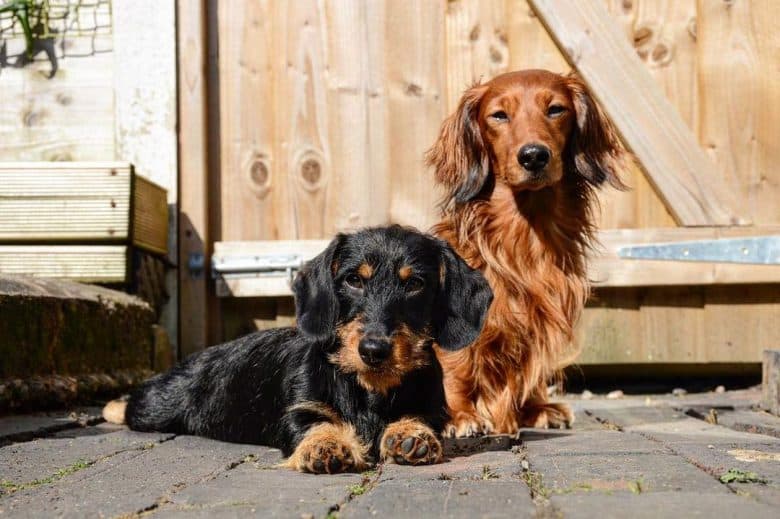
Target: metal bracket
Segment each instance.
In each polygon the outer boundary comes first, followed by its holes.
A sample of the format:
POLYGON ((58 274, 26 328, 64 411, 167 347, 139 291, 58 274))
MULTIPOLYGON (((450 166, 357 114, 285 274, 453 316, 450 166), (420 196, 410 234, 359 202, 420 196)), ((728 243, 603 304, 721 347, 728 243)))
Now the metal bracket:
POLYGON ((262 255, 212 256, 212 274, 214 278, 249 277, 286 277, 291 285, 296 272, 302 268, 304 262, 301 254, 281 254, 277 255, 262 255))
POLYGON ((752 264, 780 265, 780 236, 759 236, 747 238, 704 240, 642 245, 621 247, 617 252, 619 257, 629 259, 705 262, 718 262, 752 264))

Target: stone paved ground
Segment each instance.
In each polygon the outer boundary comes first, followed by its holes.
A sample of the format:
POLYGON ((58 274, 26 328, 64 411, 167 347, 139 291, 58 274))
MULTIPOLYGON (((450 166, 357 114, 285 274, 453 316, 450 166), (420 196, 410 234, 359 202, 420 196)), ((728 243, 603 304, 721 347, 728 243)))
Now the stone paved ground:
POLYGON ((0 517, 85 517, 150 516, 156 518, 183 517, 372 517, 568 517, 577 518, 642 517, 780 517, 780 419, 751 408, 760 396, 754 390, 721 393, 582 400, 575 395, 569 398, 578 416, 572 431, 523 430, 519 441, 500 436, 447 444, 448 462, 428 467, 379 466, 367 473, 332 476, 305 475, 274 467, 281 458, 277 450, 257 446, 228 444, 195 437, 136 433, 100 422, 95 408, 60 414, 0 418, 0 517), (754 481, 722 483, 719 478, 731 470, 734 477, 754 481))

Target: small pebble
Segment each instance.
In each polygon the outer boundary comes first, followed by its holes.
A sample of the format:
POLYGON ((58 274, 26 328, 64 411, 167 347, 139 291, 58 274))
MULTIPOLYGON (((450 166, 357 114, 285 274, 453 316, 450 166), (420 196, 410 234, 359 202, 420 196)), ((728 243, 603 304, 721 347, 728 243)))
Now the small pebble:
POLYGON ((529 462, 525 459, 521 461, 521 467, 523 471, 528 471, 530 468, 529 462))
POLYGON ((589 400, 593 398, 595 396, 594 395, 591 391, 586 389, 586 390, 583 391, 581 395, 581 399, 585 400, 589 400))
POLYGON ((606 398, 609 399, 620 399, 624 397, 624 392, 621 390, 615 390, 608 393, 607 392, 606 398))
POLYGON ((687 390, 686 390, 682 388, 676 388, 672 390, 672 395, 680 397, 680 396, 684 396, 687 394, 687 390))
POLYGON ((720 385, 715 388, 715 393, 725 393, 726 391, 726 390, 725 386, 721 385, 720 385))
POLYGON ((712 444, 706 446, 708 447, 706 448, 710 449, 714 449, 714 445, 710 445, 712 444))

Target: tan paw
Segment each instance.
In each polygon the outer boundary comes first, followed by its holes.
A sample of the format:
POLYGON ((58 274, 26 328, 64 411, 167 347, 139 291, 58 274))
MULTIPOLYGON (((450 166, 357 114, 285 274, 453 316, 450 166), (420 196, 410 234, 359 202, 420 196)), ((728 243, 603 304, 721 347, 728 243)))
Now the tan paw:
POLYGON ((446 424, 442 435, 449 438, 465 438, 491 434, 495 430, 491 422, 476 415, 464 413, 458 413, 451 421, 446 424))
POLYGON ((365 470, 368 466, 365 460, 367 448, 361 444, 351 426, 327 424, 313 426, 284 465, 302 472, 307 472, 317 474, 334 474, 344 472, 365 470))
POLYGON ((525 406, 520 410, 521 421, 521 425, 525 427, 544 428, 556 428, 560 429, 569 428, 575 419, 574 415, 569 406, 562 403, 544 403, 546 404, 533 405, 533 404, 525 406))
POLYGON ((386 429, 381 441, 380 452, 382 459, 399 464, 417 465, 422 464, 431 464, 440 462, 442 457, 442 448, 432 429, 418 420, 414 419, 403 419, 389 425, 386 429))

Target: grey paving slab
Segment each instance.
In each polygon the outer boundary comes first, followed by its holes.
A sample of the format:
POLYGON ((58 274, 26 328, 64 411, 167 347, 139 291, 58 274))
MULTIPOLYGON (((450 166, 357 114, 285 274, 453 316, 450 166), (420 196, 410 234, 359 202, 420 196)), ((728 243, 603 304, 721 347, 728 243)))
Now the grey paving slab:
POLYGON ((37 413, 25 415, 16 415, 0 417, 0 442, 6 439, 27 439, 65 429, 81 427, 96 420, 100 417, 100 408, 88 407, 67 411, 44 413, 37 413))
POLYGON ((49 438, 13 444, 0 448, 0 480, 4 480, 6 484, 28 484, 33 481, 52 477, 60 471, 72 470, 77 464, 90 464, 100 459, 123 451, 147 448, 169 439, 175 435, 160 433, 139 433, 124 429, 119 431, 73 438, 49 438))
POLYGON ((722 410, 718 412, 718 424, 735 430, 772 436, 780 439, 780 418, 763 411, 751 410, 724 411, 722 410))
POLYGON ((566 431, 523 429, 520 435, 524 447, 530 457, 555 455, 562 456, 587 455, 640 454, 661 453, 665 452, 663 446, 638 434, 627 434, 622 432, 604 429, 592 431, 564 430, 566 431))
POLYGON ((519 480, 474 481, 466 480, 408 481, 396 480, 383 482, 369 492, 347 503, 339 513, 339 518, 384 517, 434 518, 512 518, 535 517, 536 508, 525 485, 519 480))
POLYGON ((510 451, 497 452, 490 451, 481 453, 476 453, 466 456, 460 456, 447 459, 442 463, 433 465, 415 466, 406 466, 391 464, 384 465, 379 482, 392 481, 427 481, 450 480, 471 480, 475 481, 514 478, 521 470, 521 456, 510 451))
POLYGON ((23 514, 33 516, 77 517, 90 516, 113 516, 137 512, 154 506, 183 487, 203 481, 231 468, 251 454, 260 458, 279 459, 278 451, 258 446, 231 444, 194 437, 182 436, 149 449, 128 451, 100 460, 94 464, 51 483, 17 491, 0 499, 0 512, 9 515, 23 514))
POLYGON ((697 468, 680 457, 669 454, 650 454, 623 452, 617 452, 611 455, 599 454, 581 454, 568 456, 552 455, 535 457, 529 454, 530 469, 542 475, 544 488, 553 493, 563 493, 594 490, 623 493, 642 492, 660 492, 684 490, 728 494, 729 490, 712 476, 697 468))
POLYGON ((359 487, 362 479, 360 474, 320 475, 303 474, 286 469, 261 467, 253 463, 245 463, 232 470, 221 473, 213 479, 189 486, 173 494, 167 503, 154 511, 154 517, 176 516, 181 512, 202 511, 210 516, 212 511, 227 516, 237 513, 251 512, 252 509, 266 517, 299 517, 308 514, 318 517, 326 516, 331 507, 347 500, 352 488, 359 487))
POLYGON ((634 519, 695 518, 715 518, 728 517, 758 519, 779 517, 777 508, 757 502, 747 497, 743 497, 733 494, 719 494, 695 493, 687 492, 661 492, 636 495, 628 494, 586 493, 552 496, 551 501, 557 515, 570 519, 623 519, 627 517, 634 519))

